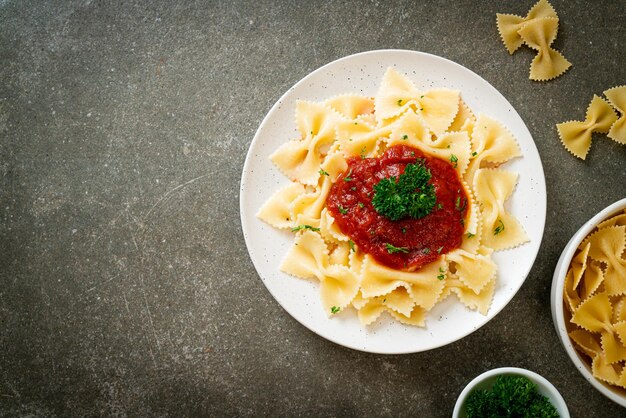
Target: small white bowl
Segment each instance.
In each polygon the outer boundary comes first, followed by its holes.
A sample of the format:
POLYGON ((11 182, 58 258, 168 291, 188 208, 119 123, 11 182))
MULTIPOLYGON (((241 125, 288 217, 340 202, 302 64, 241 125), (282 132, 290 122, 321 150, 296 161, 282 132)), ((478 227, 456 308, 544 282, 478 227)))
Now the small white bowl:
POLYGON ((606 384, 593 377, 590 364, 586 357, 578 353, 569 337, 565 322, 565 316, 563 300, 563 293, 565 278, 575 251, 582 240, 602 221, 618 213, 626 208, 626 198, 614 203, 602 210, 582 226, 573 236, 565 247, 554 271, 551 293, 551 308, 553 321, 558 335, 568 355, 578 370, 590 384, 605 396, 622 406, 626 407, 626 390, 606 384))
POLYGON ((512 367, 503 367, 485 372, 473 379, 464 389, 459 396, 455 405, 452 418, 466 418, 465 402, 471 391, 475 389, 490 389, 493 385, 497 377, 501 375, 513 375, 522 376, 527 378, 537 385, 538 392, 547 397, 555 408, 561 418, 569 418, 570 414, 564 400, 558 391, 548 380, 536 373, 525 369, 512 367))

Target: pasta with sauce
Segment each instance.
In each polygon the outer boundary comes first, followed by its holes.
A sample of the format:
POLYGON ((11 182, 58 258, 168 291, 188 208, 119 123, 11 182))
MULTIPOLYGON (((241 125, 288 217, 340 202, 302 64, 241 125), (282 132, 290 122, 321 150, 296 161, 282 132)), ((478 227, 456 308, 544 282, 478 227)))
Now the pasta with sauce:
POLYGON ((323 308, 330 317, 351 307, 355 309, 362 324, 371 324, 384 313, 407 325, 425 326, 427 312, 453 292, 465 306, 486 315, 496 289, 497 267, 491 256, 494 251, 515 247, 529 240, 522 226, 504 207, 515 187, 518 175, 504 170, 499 166, 522 154, 515 139, 503 125, 485 115, 475 116, 458 91, 444 88, 421 91, 404 75, 389 67, 375 97, 345 94, 320 102, 299 101, 296 106, 296 124, 300 138, 285 143, 269 157, 291 183, 274 194, 260 209, 257 216, 272 226, 294 232, 295 239, 279 269, 298 278, 319 280, 323 308), (381 202, 386 202, 394 212, 383 213, 381 202), (401 188, 407 201, 398 204, 401 188))

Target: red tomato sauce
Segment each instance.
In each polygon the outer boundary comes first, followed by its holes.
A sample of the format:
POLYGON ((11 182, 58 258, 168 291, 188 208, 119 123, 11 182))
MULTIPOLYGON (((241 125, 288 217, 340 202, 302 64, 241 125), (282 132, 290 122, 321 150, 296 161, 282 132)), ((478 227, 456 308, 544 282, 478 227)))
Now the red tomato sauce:
POLYGON ((436 260, 442 255, 460 246, 464 231, 469 199, 456 171, 449 161, 426 155, 418 149, 409 146, 397 145, 386 150, 380 157, 370 158, 352 157, 348 159, 348 169, 340 175, 330 191, 326 204, 342 232, 358 245, 360 249, 369 254, 380 263, 395 269, 413 271, 436 260), (378 213, 372 204, 374 193, 374 187, 381 179, 392 177, 399 178, 408 164, 416 163, 418 159, 424 160, 424 164, 431 172, 430 183, 434 186, 437 202, 431 213, 420 219, 407 218, 393 221, 378 213), (386 244, 405 248, 408 252, 389 253, 386 244))

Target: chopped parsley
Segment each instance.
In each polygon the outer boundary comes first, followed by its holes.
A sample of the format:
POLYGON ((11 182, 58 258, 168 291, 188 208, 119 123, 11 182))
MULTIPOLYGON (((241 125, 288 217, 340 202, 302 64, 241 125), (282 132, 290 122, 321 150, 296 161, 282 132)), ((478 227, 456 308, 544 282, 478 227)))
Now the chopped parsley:
POLYGON ((361 208, 365 207, 363 206, 365 205, 361 202, 358 202, 358 206, 361 208))
POLYGON ((468 239, 472 238, 476 235, 474 234, 470 232, 469 231, 466 235, 468 239))
POLYGON ((306 229, 313 231, 320 231, 320 228, 316 228, 311 226, 312 225, 300 225, 291 229, 292 232, 296 232, 301 230, 306 229))
POLYGON ((441 210, 442 208, 443 210, 443 204, 439 203, 437 205, 437 209, 441 210))
POLYGON ((438 248, 437 251, 438 254, 441 254, 441 250, 442 251, 444 247, 442 246, 438 248))
POLYGON ((428 255, 426 254, 430 254, 431 250, 430 252, 430 248, 424 248, 422 251, 422 253, 428 255))
POLYGON ((402 227, 401 230, 403 234, 406 234, 406 228, 404 227, 402 227))
POLYGON ((473 153, 472 151, 472 155, 471 153, 472 157, 478 156, 477 155, 478 153, 474 151, 473 153))
POLYGON ((406 140, 408 139, 408 135, 406 134, 404 134, 401 138, 402 140, 406 140))
POLYGON ((354 179, 350 176, 352 175, 352 170, 350 169, 348 173, 346 175, 343 180, 347 182, 351 181, 354 179))
POLYGON ((458 162, 458 158, 455 154, 451 154, 450 156, 450 160, 453 164, 453 167, 456 168, 457 168, 458 162))
POLYGON ((502 232, 505 228, 505 227, 501 219, 498 219, 499 224, 494 230, 494 235, 497 235, 502 232))
POLYGON ((416 163, 407 165, 403 174, 400 175, 398 179, 394 176, 380 180, 374 187, 374 196, 372 200, 372 204, 377 212, 393 221, 396 221, 408 217, 418 219, 427 216, 432 210, 436 202, 436 196, 434 186, 429 183, 431 176, 431 172, 427 169, 422 160, 418 160, 416 163))
POLYGON ((348 210, 343 207, 343 206, 339 204, 337 205, 340 213, 344 215, 348 213, 348 210))
POLYGON ((323 169, 320 169, 319 172, 320 176, 321 175, 329 176, 329 173, 323 169))
POLYGON ((356 185, 355 187, 354 185, 352 188, 351 186, 351 191, 356 191, 357 189, 356 185))
POLYGON ((331 309, 331 313, 334 314, 338 313, 338 312, 342 309, 336 306, 332 306, 331 309))
POLYGON ((441 280, 445 279, 445 272, 440 266, 439 269, 439 273, 440 273, 437 277, 437 279, 441 280))
POLYGON ((403 99, 398 99, 397 104, 399 106, 401 106, 402 105, 403 99))
POLYGON ((351 240, 348 241, 348 242, 350 250, 353 252, 357 251, 356 250, 355 247, 355 243, 351 240))
POLYGON ((389 243, 385 243, 385 245, 386 249, 389 254, 400 253, 398 252, 404 253, 408 253, 409 251, 410 250, 406 247, 397 247, 389 243))
POLYGON ((499 375, 490 389, 474 389, 465 400, 464 407, 468 418, 485 417, 531 417, 556 418, 560 415, 557 410, 547 397, 539 392, 536 384, 524 376, 508 375, 499 375))
POLYGON ((361 159, 365 159, 366 147, 367 146, 363 146, 360 152, 360 155, 361 159))

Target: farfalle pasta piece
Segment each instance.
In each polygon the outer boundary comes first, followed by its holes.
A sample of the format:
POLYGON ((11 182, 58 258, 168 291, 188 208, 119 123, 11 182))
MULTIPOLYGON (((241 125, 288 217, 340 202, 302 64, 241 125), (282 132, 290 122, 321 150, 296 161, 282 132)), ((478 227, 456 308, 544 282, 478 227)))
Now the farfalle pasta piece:
POLYGON ((472 254, 460 249, 451 252, 446 255, 446 260, 453 263, 456 271, 456 275, 461 282, 475 293, 479 294, 484 287, 496 277, 497 265, 492 261, 490 256, 486 256, 477 254, 472 254))
POLYGON ((422 117, 431 130, 437 135, 444 133, 453 122, 459 110, 460 93, 456 90, 446 89, 432 89, 415 99, 416 103, 416 110, 422 117))
POLYGON ((622 259, 621 255, 626 247, 626 226, 614 226, 601 229, 589 236, 585 241, 590 244, 589 258, 590 257, 600 262, 606 263, 607 267, 604 273, 604 283, 607 293, 612 296, 617 295, 626 294, 626 260, 622 259))
POLYGON ((513 191, 517 182, 517 174, 503 170, 493 169, 479 169, 474 178, 474 184, 475 196, 481 208, 482 220, 482 233, 481 244, 497 250, 512 248, 528 241, 528 236, 517 220, 505 210, 504 203, 509 197, 513 191))
POLYGON ((571 67, 571 63, 559 52, 552 48, 551 45, 557 36, 558 28, 558 18, 550 17, 542 17, 530 21, 517 32, 529 47, 538 51, 536 56, 531 63, 529 78, 536 81, 548 81, 561 75, 571 67))
POLYGON ((587 243, 583 245, 577 255, 572 259, 570 268, 571 268, 574 276, 573 281, 573 288, 576 289, 577 288, 585 270, 587 265, 587 258, 591 244, 587 243))
POLYGON ((584 271, 581 285, 579 287, 578 291, 582 299, 584 300, 591 296, 598 289, 605 279, 603 270, 600 263, 596 262, 592 260, 592 261, 588 263, 584 271))
POLYGON ((434 262, 415 272, 411 272, 399 271, 382 265, 378 263, 370 256, 366 254, 363 266, 362 274, 361 291, 364 297, 372 297, 381 296, 389 293, 398 287, 402 286, 409 292, 416 304, 427 310, 431 309, 437 301, 437 299, 443 288, 443 283, 437 277, 440 273, 439 269, 443 269, 446 263, 441 260, 434 262))
POLYGON ((260 219, 277 228, 290 228, 294 226, 295 219, 292 218, 290 212, 290 205, 297 197, 305 193, 305 187, 299 183, 291 183, 274 193, 263 205, 258 211, 256 216, 260 219))
POLYGON ((409 78, 392 68, 388 68, 384 75, 379 89, 375 98, 375 112, 378 122, 381 123, 384 119, 388 119, 400 115, 409 108, 410 104, 414 102, 416 98, 423 94, 417 89, 409 78))
POLYGON ((461 280, 453 278, 446 280, 446 287, 450 288, 451 291, 456 294, 459 299, 467 308, 477 310, 484 315, 487 313, 492 302, 495 289, 496 282, 495 277, 483 287, 478 294, 464 284, 461 280))
POLYGON ((619 214, 612 217, 598 224, 597 227, 598 229, 602 229, 606 227, 617 226, 625 226, 626 224, 626 213, 622 213, 624 214, 619 214))
POLYGON ((284 144, 269 157, 279 169, 290 179, 306 185, 315 185, 320 175, 319 168, 335 139, 335 126, 342 118, 339 114, 327 106, 312 102, 298 101, 296 107, 296 124, 302 136, 300 140, 290 141, 284 144))
POLYGON ((473 184, 475 172, 480 169, 483 162, 495 165, 503 164, 513 158, 519 157, 522 155, 518 144, 514 136, 499 122, 485 115, 480 114, 473 127, 471 139, 472 153, 473 158, 464 177, 468 184, 473 184))
POLYGON ((374 102, 373 98, 365 96, 350 94, 342 94, 344 95, 339 95, 325 101, 324 103, 347 118, 352 120, 361 115, 369 115, 374 113, 374 102))
POLYGON ((581 329, 576 329, 568 334, 571 339, 575 344, 578 347, 588 356, 591 358, 594 358, 603 351, 599 342, 597 335, 585 330, 581 329))
POLYGON ((576 311, 581 302, 581 299, 573 284, 574 280, 574 275, 572 269, 567 272, 564 284, 564 299, 566 303, 566 307, 571 314, 576 311))
POLYGON ((612 332, 611 320, 612 312, 612 306, 610 302, 608 294, 605 292, 594 295, 580 304, 572 316, 571 322, 590 332, 600 333, 604 331, 612 332))
POLYGON ((379 143, 383 138, 388 136, 391 132, 392 126, 380 127, 373 127, 368 124, 362 123, 356 123, 352 121, 345 121, 337 124, 336 132, 338 151, 346 157, 358 155, 364 158, 373 156, 377 154, 379 150, 379 143))
POLYGON ((581 159, 585 159, 590 148, 593 132, 606 133, 617 119, 617 115, 610 105, 610 104, 595 94, 587 109, 585 121, 570 121, 556 124, 559 136, 564 147, 575 156, 581 159))
POLYGON ((295 242, 287 254, 280 267, 281 271, 305 279, 316 277, 321 283, 320 293, 322 304, 328 315, 347 306, 356 295, 359 289, 359 279, 348 267, 330 263, 328 249, 323 239, 318 233, 306 230, 296 236, 295 242))
POLYGON ((604 94, 612 106, 622 115, 611 126, 607 136, 619 143, 626 144, 626 85, 623 85, 609 89, 604 91, 604 94))
POLYGON ((497 26, 502 40, 509 53, 513 54, 524 42, 518 32, 525 24, 536 18, 547 17, 557 18, 556 10, 545 0, 541 0, 529 10, 525 18, 517 15, 497 13, 497 26))
MULTIPOLYGON (((621 361, 626 360, 626 348, 620 341, 614 324, 612 327, 613 328, 611 332, 602 332, 601 337, 601 343, 607 362, 611 363, 615 363, 621 361)), ((621 327, 625 324, 620 324, 621 327)))
POLYGON ((434 89, 424 92, 420 92, 409 79, 392 68, 389 68, 383 77, 383 81, 375 99, 376 107, 376 113, 379 125, 385 125, 384 120, 398 117, 411 108, 421 116, 428 127, 436 134, 441 134, 452 124, 459 110, 460 93, 456 90, 446 89, 434 89))
POLYGON ((448 131, 452 132, 464 130, 471 134, 467 128, 469 126, 475 122, 476 118, 474 114, 467 104, 461 99, 459 99, 459 108, 457 113, 452 123, 448 128, 448 131))

